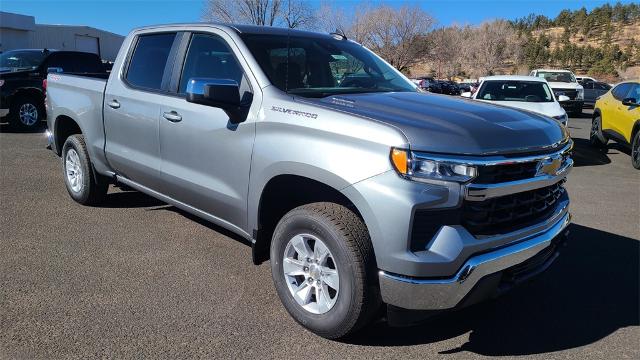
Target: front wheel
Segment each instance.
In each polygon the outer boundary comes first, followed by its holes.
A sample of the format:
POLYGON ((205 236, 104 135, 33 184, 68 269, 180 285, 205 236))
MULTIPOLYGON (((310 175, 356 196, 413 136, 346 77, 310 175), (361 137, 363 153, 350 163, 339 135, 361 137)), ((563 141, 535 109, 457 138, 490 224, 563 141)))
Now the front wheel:
POLYGON ((12 116, 11 125, 15 128, 25 131, 30 131, 37 130, 41 125, 41 123, 45 116, 45 112, 41 101, 34 96, 22 96, 17 98, 11 108, 10 112, 12 116))
POLYGON ((105 198, 108 188, 108 183, 107 179, 93 172, 89 156, 84 139, 83 135, 73 135, 68 137, 63 146, 62 153, 62 161, 66 188, 70 196, 77 202, 84 205, 95 205, 101 202, 105 198))
POLYGON ((607 140, 602 133, 602 120, 600 115, 596 115, 592 120, 592 125, 590 131, 590 135, 589 142, 591 146, 599 148, 606 148, 607 140))
POLYGON ((640 131, 637 131, 634 136, 633 140, 632 141, 632 147, 631 158, 633 167, 640 170, 640 131))
POLYGON ((344 206, 332 203, 313 203, 293 209, 282 218, 276 227, 271 245, 271 259, 272 275, 277 292, 285 308, 298 323, 320 336, 331 339, 343 337, 355 331, 367 323, 376 312, 380 303, 376 278, 374 256, 368 232, 365 226, 358 216, 344 206))

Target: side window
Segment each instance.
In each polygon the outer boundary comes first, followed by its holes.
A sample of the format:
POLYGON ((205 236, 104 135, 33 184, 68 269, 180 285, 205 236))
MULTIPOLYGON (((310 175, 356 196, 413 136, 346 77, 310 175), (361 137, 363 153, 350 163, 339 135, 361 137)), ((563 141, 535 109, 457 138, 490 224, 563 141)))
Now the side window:
POLYGON ((594 85, 595 89, 602 90, 609 90, 611 87, 609 85, 602 83, 595 83, 594 85))
POLYGON ((224 40, 219 37, 214 35, 194 34, 191 40, 187 53, 180 82, 179 93, 185 94, 188 81, 192 78, 206 78, 234 80, 240 85, 241 89, 246 85, 243 72, 232 52, 224 40))
POLYGON ((46 62, 46 68, 55 67, 62 68, 64 72, 69 73, 75 71, 70 54, 63 52, 58 53, 52 53, 48 58, 46 62))
POLYGON ((584 89, 594 89, 594 83, 589 81, 583 81, 582 85, 584 89))
POLYGON ((73 58, 73 71, 80 73, 98 73, 104 71, 104 68, 98 56, 93 54, 83 53, 77 53, 73 58))
POLYGON ((633 84, 631 83, 622 83, 624 84, 620 84, 613 89, 612 92, 613 97, 618 100, 623 100, 629 92, 633 84))
POLYGON ((633 98, 637 101, 636 102, 640 101, 640 84, 636 83, 635 83, 633 87, 629 93, 626 97, 633 98))
POLYGON ((132 85, 149 89, 160 90, 162 87, 162 81, 165 69, 168 59, 176 34, 174 33, 164 33, 160 34, 146 35, 139 36, 136 47, 131 58, 126 76, 126 80, 132 85))

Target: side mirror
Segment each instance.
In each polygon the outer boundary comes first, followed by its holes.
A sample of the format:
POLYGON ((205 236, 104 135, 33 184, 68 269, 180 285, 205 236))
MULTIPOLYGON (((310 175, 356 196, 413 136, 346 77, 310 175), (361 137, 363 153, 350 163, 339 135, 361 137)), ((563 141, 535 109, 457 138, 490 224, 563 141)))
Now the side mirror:
POLYGON ((637 100, 634 98, 626 98, 622 100, 622 104, 626 106, 638 106, 637 100))
POLYGON ((472 97, 472 93, 470 92, 463 92, 462 94, 461 92, 461 97, 470 98, 472 97))
POLYGON ((570 98, 568 96, 564 95, 559 95, 558 97, 558 101, 561 102, 565 102, 570 100, 570 98))
POLYGON ((190 78, 187 84, 186 93, 186 101, 209 106, 219 108, 225 111, 229 117, 232 123, 239 123, 245 121, 252 98, 252 94, 248 92, 241 98, 239 85, 236 81, 225 79, 197 78, 190 78))
POLYGON ((47 73, 63 73, 63 68, 59 67, 48 67, 47 69, 47 73))

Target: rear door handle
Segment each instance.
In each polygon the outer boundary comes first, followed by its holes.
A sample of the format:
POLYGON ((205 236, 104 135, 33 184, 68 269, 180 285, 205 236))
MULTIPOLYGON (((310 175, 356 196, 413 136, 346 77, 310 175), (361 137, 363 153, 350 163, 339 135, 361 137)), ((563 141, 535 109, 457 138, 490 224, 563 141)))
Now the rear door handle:
POLYGON ((172 112, 165 112, 163 113, 163 117, 167 120, 171 121, 172 122, 180 122, 182 119, 181 115, 174 111, 170 111, 172 112))
POLYGON ((120 108, 120 105, 118 101, 116 100, 112 100, 107 103, 108 106, 114 109, 116 109, 120 108))

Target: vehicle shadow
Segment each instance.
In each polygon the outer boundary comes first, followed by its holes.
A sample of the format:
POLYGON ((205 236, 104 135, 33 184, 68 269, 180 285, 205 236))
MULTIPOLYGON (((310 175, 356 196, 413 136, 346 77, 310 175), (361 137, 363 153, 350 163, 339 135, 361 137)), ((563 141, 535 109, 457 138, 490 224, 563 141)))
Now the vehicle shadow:
POLYGON ((611 159, 607 155, 609 149, 599 149, 591 146, 588 139, 577 138, 573 138, 574 144, 572 158, 574 161, 574 167, 604 165, 611 163, 611 159))
POLYGON ((136 208, 164 206, 168 206, 167 204, 157 199, 140 192, 133 190, 125 190, 116 192, 110 191, 103 202, 98 205, 98 207, 109 208, 136 208))
POLYGON ((0 124, 0 133, 44 133, 47 128, 46 122, 44 121, 43 121, 32 129, 28 130, 21 129, 11 125, 3 119, 3 120, 0 124))
POLYGON ((420 325, 406 328, 391 328, 382 322, 374 324, 347 340, 351 343, 372 346, 403 346, 432 343, 457 337, 470 332, 468 341, 459 347, 440 352, 445 355, 466 352, 489 356, 509 356, 539 354, 575 348, 593 343, 624 327, 639 325, 639 282, 640 240, 617 235, 573 223, 570 228, 570 238, 560 257, 550 269, 531 282, 515 289, 501 298, 460 311, 443 314, 420 325))

